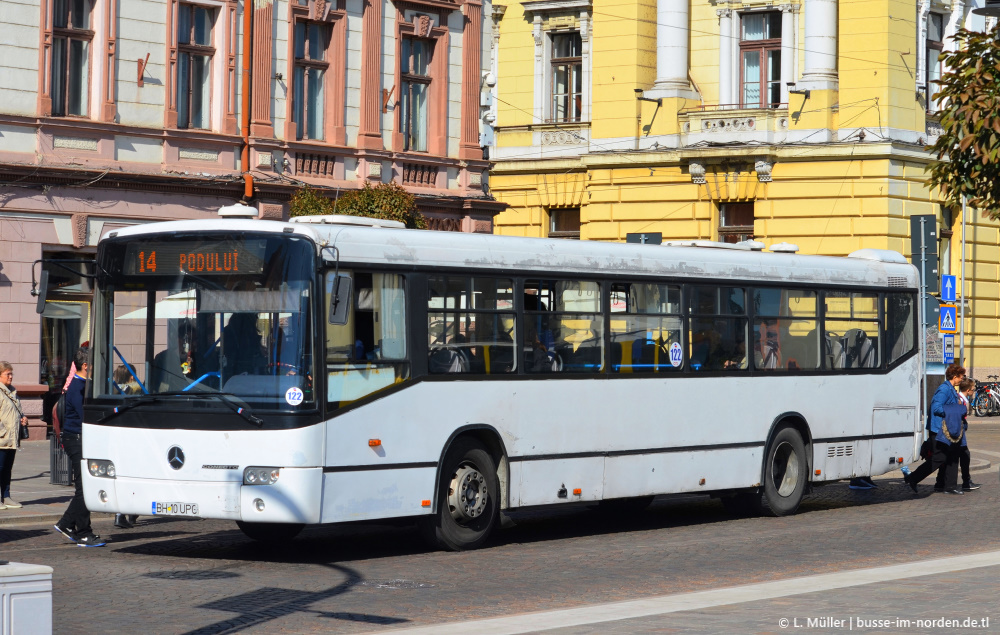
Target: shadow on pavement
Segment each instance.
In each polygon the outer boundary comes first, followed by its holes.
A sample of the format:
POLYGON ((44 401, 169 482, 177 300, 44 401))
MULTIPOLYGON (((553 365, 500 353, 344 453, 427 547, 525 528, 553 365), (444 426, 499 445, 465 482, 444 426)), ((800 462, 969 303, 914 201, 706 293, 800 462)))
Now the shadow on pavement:
POLYGON ((308 613, 327 618, 372 624, 385 625, 404 623, 410 620, 403 618, 355 613, 334 613, 318 611, 310 607, 314 603, 344 594, 363 581, 362 575, 350 568, 332 564, 322 564, 345 577, 342 582, 325 590, 313 592, 289 589, 263 587, 233 596, 204 604, 197 607, 235 614, 213 624, 189 632, 185 635, 221 635, 238 632, 263 625, 274 620, 298 613, 308 613))
MULTIPOLYGON (((50 534, 52 532, 48 529, 4 529, 0 528, 0 544, 5 544, 13 542, 37 537, 50 534)), ((5 559, 8 559, 10 554, 6 554, 5 559)))
MULTIPOLYGON (((277 545, 260 543, 247 538, 236 528, 211 532, 192 540, 184 530, 183 523, 219 522, 190 519, 163 518, 143 521, 146 526, 114 532, 114 541, 119 544, 145 538, 166 538, 149 543, 124 546, 116 550, 129 553, 172 557, 313 564, 389 558, 432 552, 415 530, 413 522, 373 523, 356 523, 307 527, 295 540, 277 545), (166 523, 174 525, 178 532, 171 532, 166 523)), ((735 518, 724 510, 720 501, 704 495, 680 495, 657 498, 644 512, 612 513, 582 504, 517 511, 508 514, 514 526, 495 532, 487 549, 514 544, 525 544, 634 531, 647 531, 730 522, 735 518)), ((877 488, 864 491, 850 490, 846 480, 817 488, 804 499, 798 511, 800 515, 842 508, 890 504, 913 500, 913 493, 898 479, 881 479, 877 488)), ((769 519, 749 517, 734 522, 765 522, 769 519)), ((930 495, 932 482, 921 487, 921 495, 930 495)))

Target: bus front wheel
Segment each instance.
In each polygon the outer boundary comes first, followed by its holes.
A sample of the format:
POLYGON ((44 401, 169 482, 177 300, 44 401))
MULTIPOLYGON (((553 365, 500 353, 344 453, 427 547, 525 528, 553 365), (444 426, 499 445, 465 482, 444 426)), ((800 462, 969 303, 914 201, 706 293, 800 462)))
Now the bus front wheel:
POLYGON ((485 543, 496 524, 499 517, 499 487, 494 459, 481 443, 472 439, 459 439, 447 453, 443 465, 437 491, 437 511, 422 521, 421 528, 425 537, 433 546, 454 551, 474 549, 485 543))
POLYGON ((269 523, 261 523, 237 521, 237 524, 240 529, 248 538, 265 543, 279 543, 289 541, 296 537, 300 533, 304 526, 303 524, 269 523))
POLYGON ((777 432, 767 450, 763 486, 761 493, 761 510, 765 515, 782 516, 793 514, 797 509, 805 492, 807 479, 807 466, 805 446, 801 436, 798 431, 791 427, 784 427, 777 432))

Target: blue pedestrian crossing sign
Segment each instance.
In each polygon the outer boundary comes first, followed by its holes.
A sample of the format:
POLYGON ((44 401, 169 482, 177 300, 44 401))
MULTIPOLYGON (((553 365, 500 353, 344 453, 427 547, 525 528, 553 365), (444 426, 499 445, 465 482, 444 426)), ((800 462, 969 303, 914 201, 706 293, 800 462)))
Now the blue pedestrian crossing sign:
POLYGON ((939 313, 939 331, 943 333, 958 333, 957 307, 954 305, 941 305, 939 313))
POLYGON ((945 275, 941 277, 941 300, 944 302, 956 302, 956 276, 952 275, 945 275))

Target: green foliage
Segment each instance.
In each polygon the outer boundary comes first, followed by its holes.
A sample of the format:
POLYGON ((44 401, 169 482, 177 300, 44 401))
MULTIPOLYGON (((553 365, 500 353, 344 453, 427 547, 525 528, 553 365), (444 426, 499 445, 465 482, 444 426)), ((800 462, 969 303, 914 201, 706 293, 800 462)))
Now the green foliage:
POLYGON ((307 186, 300 188, 293 196, 290 202, 291 216, 342 214, 368 217, 402 222, 409 228, 425 229, 427 225, 426 220, 417 210, 415 198, 402 187, 394 182, 382 183, 374 187, 366 181, 362 189, 343 192, 336 200, 327 197, 307 186))
POLYGON ((943 62, 950 70, 941 77, 940 91, 933 96, 943 104, 940 121, 943 131, 934 145, 928 148, 938 158, 930 167, 929 184, 938 188, 946 206, 959 207, 964 195, 971 206, 981 209, 992 219, 1000 216, 1000 166, 997 160, 1000 148, 1000 43, 996 39, 999 32, 982 33, 962 29, 955 35, 957 50, 943 54, 943 62))

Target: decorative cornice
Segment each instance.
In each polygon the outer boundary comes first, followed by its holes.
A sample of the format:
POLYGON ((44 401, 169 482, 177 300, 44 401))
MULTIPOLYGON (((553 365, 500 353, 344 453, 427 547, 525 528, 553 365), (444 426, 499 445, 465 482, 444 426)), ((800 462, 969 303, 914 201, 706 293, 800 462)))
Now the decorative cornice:
POLYGON ((525 13, 540 13, 586 9, 588 10, 592 9, 592 2, 589 0, 530 0, 522 3, 523 8, 525 13))

